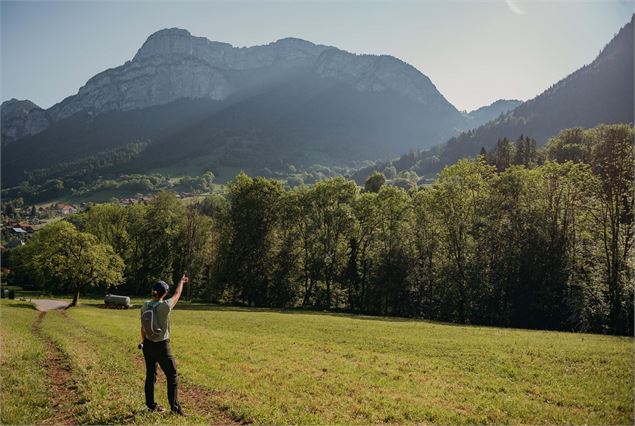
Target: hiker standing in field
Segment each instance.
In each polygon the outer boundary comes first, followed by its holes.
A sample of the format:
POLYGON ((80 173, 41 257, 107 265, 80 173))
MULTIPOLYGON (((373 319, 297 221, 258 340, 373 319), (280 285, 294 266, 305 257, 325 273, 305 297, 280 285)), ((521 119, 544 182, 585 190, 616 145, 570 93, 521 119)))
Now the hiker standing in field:
POLYGON ((168 284, 163 281, 157 281, 152 288, 152 299, 143 303, 141 310, 141 334, 142 342, 139 346, 143 351, 146 367, 145 393, 146 405, 150 411, 165 412, 164 408, 157 404, 154 399, 154 389, 156 381, 156 368, 157 362, 166 376, 168 398, 172 413, 185 416, 178 402, 177 390, 178 386, 178 378, 175 360, 170 349, 169 315, 181 296, 183 285, 188 282, 188 277, 184 274, 181 278, 172 297, 164 301, 169 289, 168 284))

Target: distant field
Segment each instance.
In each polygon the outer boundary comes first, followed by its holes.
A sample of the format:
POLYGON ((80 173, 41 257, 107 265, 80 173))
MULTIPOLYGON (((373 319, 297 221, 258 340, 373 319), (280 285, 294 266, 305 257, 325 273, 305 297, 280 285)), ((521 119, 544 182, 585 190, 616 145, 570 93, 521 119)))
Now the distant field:
MULTIPOLYGON (((633 424, 633 338, 450 325, 418 321, 325 314, 220 308, 181 303, 172 315, 172 346, 181 375, 181 400, 186 410, 193 414, 186 422, 308 423, 378 423, 633 424)), ((184 422, 181 418, 143 413, 143 366, 141 353, 136 348, 139 338, 138 310, 123 311, 99 309, 96 301, 65 312, 49 312, 37 325, 37 313, 24 302, 2 300, 2 423, 33 423, 65 412, 77 423, 122 423, 184 422), (56 351, 74 379, 67 389, 61 389, 65 399, 74 403, 52 409, 50 392, 61 388, 46 381, 51 379, 50 362, 42 362, 50 351, 56 351)), ((167 405, 163 380, 157 387, 158 402, 167 405)))

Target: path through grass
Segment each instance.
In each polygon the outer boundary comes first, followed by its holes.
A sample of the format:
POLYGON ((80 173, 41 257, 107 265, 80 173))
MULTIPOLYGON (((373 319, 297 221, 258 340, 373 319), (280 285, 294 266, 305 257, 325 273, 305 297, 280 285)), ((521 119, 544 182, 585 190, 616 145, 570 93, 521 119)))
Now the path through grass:
MULTIPOLYGON (((216 308, 181 303, 172 314, 172 343, 183 386, 182 403, 195 415, 189 422, 322 423, 512 423, 633 424, 633 339, 618 337, 447 325, 417 321, 358 317, 324 314, 216 308)), ((47 315, 41 329, 63 350, 80 378, 77 389, 86 400, 77 414, 77 422, 99 423, 140 422, 182 422, 178 417, 153 415, 143 412, 143 363, 138 349, 138 311, 107 310, 86 305, 63 314, 47 315)), ((164 381, 156 385, 160 404, 166 405, 164 381)))
POLYGON ((38 316, 38 312, 34 310, 31 304, 24 302, 2 300, 0 307, 0 376, 1 380, 0 393, 0 424, 31 424, 38 423, 51 416, 51 408, 49 402, 49 392, 45 366, 46 350, 46 344, 35 335, 32 328, 38 316))

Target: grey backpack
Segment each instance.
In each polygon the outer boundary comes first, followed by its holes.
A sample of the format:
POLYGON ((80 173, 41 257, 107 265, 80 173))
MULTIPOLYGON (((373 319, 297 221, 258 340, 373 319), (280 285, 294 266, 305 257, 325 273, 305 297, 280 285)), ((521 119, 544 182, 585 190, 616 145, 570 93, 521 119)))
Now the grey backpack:
POLYGON ((156 338, 161 335, 162 330, 159 326, 158 321, 158 317, 156 312, 156 308, 160 305, 159 304, 153 305, 148 304, 149 308, 144 311, 141 316, 142 327, 145 335, 148 339, 156 338))

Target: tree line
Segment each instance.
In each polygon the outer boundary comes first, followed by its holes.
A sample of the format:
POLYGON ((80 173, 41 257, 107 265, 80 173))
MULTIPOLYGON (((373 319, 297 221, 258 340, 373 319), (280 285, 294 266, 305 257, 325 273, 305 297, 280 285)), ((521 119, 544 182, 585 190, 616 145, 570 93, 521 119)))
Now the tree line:
MULTIPOLYGON (((392 316, 405 316, 460 323, 625 334, 633 335, 633 126, 604 125, 591 129, 567 129, 551 139, 544 149, 537 149, 531 139, 501 140, 493 151, 446 166, 433 184, 409 190, 386 184, 382 173, 371 174, 363 189, 344 177, 329 178, 310 186, 286 188, 278 181, 240 174, 228 185, 226 195, 211 195, 195 203, 183 204, 170 192, 161 192, 149 205, 97 205, 69 220, 47 226, 11 256, 12 280, 62 289, 80 285, 123 286, 117 291, 145 295, 154 279, 177 281, 183 270, 191 274, 192 299, 266 307, 295 307, 392 316), (45 262, 63 248, 53 235, 83 235, 84 247, 98 247, 91 256, 110 260, 103 262, 119 272, 100 275, 90 271, 90 256, 85 258, 86 277, 68 276, 45 262), (43 248, 57 244, 59 248, 47 251, 43 248)), ((66 256, 77 263, 82 255, 66 256)), ((64 264, 60 254, 54 263, 64 264)))

